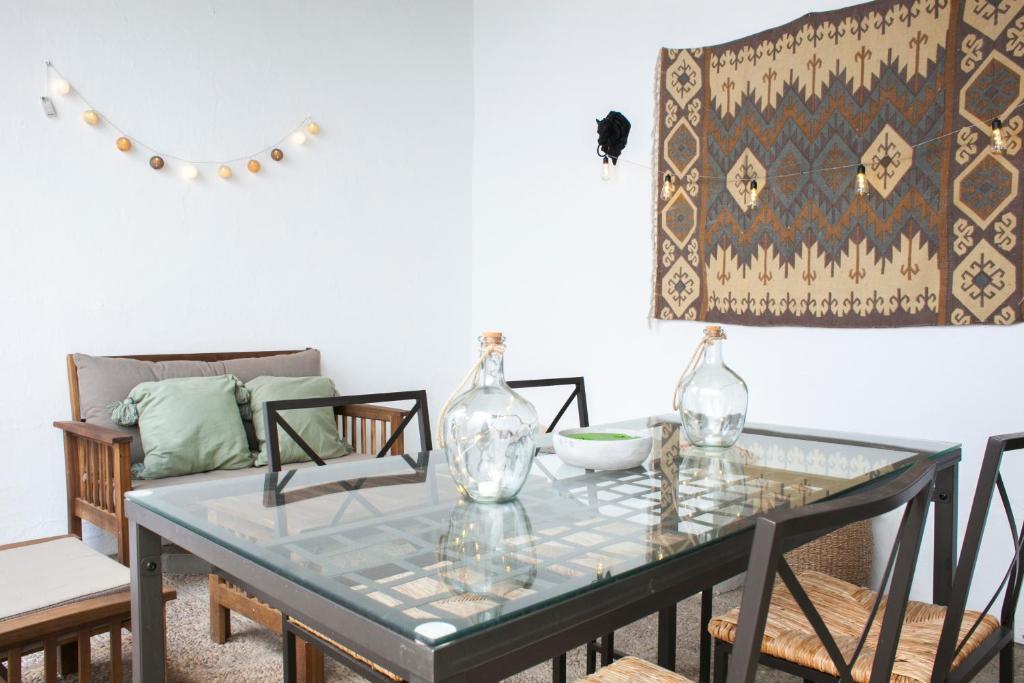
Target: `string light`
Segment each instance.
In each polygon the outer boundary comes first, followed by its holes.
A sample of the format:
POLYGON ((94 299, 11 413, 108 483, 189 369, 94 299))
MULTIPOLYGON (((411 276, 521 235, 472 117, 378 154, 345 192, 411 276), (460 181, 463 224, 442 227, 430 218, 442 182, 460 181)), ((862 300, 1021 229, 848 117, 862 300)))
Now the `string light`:
MULTIPOLYGON (((778 179, 796 177, 814 174, 853 169, 857 169, 858 179, 864 164, 856 163, 849 163, 829 167, 813 168, 807 170, 765 175, 765 179, 778 179)), ((994 118, 990 124, 991 132, 991 142, 990 149, 992 153, 1001 154, 1006 153, 1008 149, 1005 136, 1002 130, 1002 122, 1001 118, 994 118)), ((967 124, 943 134, 909 145, 910 149, 916 149, 947 138, 958 135, 964 131, 984 128, 983 124, 967 124)), ((687 176, 687 182, 692 182, 713 180, 730 182, 737 181, 747 183, 751 179, 744 177, 692 174, 687 176)), ((617 160, 650 171, 653 167, 621 157, 617 160)), ((1024 108, 1024 101, 1005 112, 1005 116, 1024 108)), ((866 193, 862 196, 870 196, 870 189, 865 175, 865 187, 866 193)))
MULTIPOLYGON (((259 173, 262 167, 257 157, 267 154, 277 162, 285 157, 280 145, 289 139, 297 145, 304 144, 307 140, 306 133, 317 135, 321 130, 320 125, 307 116, 283 137, 255 152, 230 159, 199 160, 189 159, 164 152, 144 143, 105 116, 76 89, 72 88, 71 84, 50 61, 46 61, 46 88, 56 94, 67 95, 72 94, 87 107, 81 115, 83 121, 92 127, 104 121, 117 135, 114 146, 122 152, 129 152, 137 146, 147 152, 149 166, 155 170, 163 169, 166 159, 178 162, 182 176, 189 179, 196 179, 200 176, 199 167, 209 165, 215 168, 221 178, 232 178, 231 163, 244 162, 251 173, 259 173)), ((56 116, 55 109, 50 98, 43 96, 44 111, 50 116, 56 116)))
POLYGON ((606 181, 610 180, 611 176, 611 166, 610 161, 607 157, 603 157, 601 175, 602 180, 606 181))
POLYGON ((748 210, 755 210, 759 205, 759 192, 757 180, 751 180, 749 186, 746 205, 748 210))
POLYGON ((855 191, 856 195, 862 197, 867 197, 870 193, 866 173, 866 167, 861 163, 857 168, 855 191))
POLYGON ((661 198, 664 200, 668 200, 671 196, 673 192, 674 181, 671 173, 665 172, 664 178, 661 190, 661 198))
POLYGON ((1002 132, 1002 123, 999 118, 995 118, 991 123, 991 151, 995 154, 1001 154, 1006 153, 1007 149, 1002 132))

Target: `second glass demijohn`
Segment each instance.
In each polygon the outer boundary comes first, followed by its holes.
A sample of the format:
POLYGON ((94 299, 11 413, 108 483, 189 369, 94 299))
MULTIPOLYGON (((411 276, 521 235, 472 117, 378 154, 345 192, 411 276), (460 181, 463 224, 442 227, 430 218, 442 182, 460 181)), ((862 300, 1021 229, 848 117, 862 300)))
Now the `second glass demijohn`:
POLYGON ((481 356, 464 383, 473 383, 467 390, 453 398, 441 416, 441 437, 451 475, 463 496, 479 502, 500 502, 513 499, 525 483, 533 461, 538 417, 533 405, 511 389, 504 380, 504 336, 499 332, 486 332, 481 338, 481 356))
POLYGON ((745 421, 748 401, 748 390, 744 381, 722 361, 722 343, 726 338, 724 331, 719 325, 708 326, 689 366, 679 380, 674 397, 674 406, 679 412, 683 428, 689 441, 695 446, 725 448, 733 446, 741 435, 745 421))

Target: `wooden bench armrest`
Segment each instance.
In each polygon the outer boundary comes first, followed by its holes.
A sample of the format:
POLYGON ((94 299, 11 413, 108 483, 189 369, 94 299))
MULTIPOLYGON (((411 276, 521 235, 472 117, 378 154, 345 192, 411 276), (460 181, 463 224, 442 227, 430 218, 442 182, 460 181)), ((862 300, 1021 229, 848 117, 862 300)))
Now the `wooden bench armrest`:
MULTIPOLYGON (((376 454, 384 445, 390 434, 396 433, 411 411, 374 404, 353 404, 334 408, 342 435, 358 453, 376 454)), ((389 450, 389 454, 399 454, 405 452, 404 434, 399 433, 389 450)))
POLYGON ((368 404, 354 404, 336 408, 336 414, 352 417, 375 420, 394 421, 401 422, 410 411, 378 405, 368 404))
POLYGON ((124 511, 124 494, 132 489, 131 470, 131 436, 115 429, 76 421, 58 421, 53 425, 63 432, 64 441, 69 533, 81 537, 83 519, 118 537, 118 561, 128 564, 128 526, 124 511))
POLYGON ((92 441, 108 445, 131 442, 132 436, 118 430, 89 423, 73 421, 55 421, 53 426, 67 433, 92 441))

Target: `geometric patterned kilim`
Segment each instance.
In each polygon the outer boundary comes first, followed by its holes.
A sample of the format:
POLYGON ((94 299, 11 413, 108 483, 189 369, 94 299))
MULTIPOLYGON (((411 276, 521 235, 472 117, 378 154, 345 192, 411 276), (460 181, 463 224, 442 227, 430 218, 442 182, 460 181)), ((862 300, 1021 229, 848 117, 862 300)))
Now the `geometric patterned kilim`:
POLYGON ((658 65, 656 186, 668 172, 676 179, 670 198, 656 198, 654 317, 761 325, 884 327, 916 325, 1008 324, 1021 322, 1024 293, 1021 169, 1024 162, 1021 139, 1024 123, 1024 0, 880 0, 842 10, 808 15, 787 25, 713 48, 662 49, 658 65), (994 155, 989 146, 990 122, 1000 117, 1008 152, 994 155), (853 190, 857 163, 865 164, 871 195, 858 198, 853 190), (747 210, 746 195, 750 178, 759 180, 760 206, 747 210))

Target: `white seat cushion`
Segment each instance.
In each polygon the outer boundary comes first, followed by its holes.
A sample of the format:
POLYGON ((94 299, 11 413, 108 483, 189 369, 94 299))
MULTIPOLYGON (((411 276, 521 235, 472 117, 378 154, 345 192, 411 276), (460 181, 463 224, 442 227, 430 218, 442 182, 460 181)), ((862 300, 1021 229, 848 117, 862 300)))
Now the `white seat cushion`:
POLYGON ((8 549, 0 551, 0 612, 1 620, 128 588, 130 581, 129 568, 89 548, 77 538, 67 537, 8 549))
MULTIPOLYGON (((231 470, 215 470, 207 472, 149 480, 133 480, 132 488, 136 490, 153 489, 169 486, 235 478, 242 476, 263 475, 268 471, 266 466, 231 470)), ((366 460, 376 456, 364 454, 352 454, 327 461, 327 465, 334 465, 350 462, 366 460)), ((283 471, 294 469, 303 469, 316 466, 315 462, 309 462, 291 464, 283 466, 283 471)))

